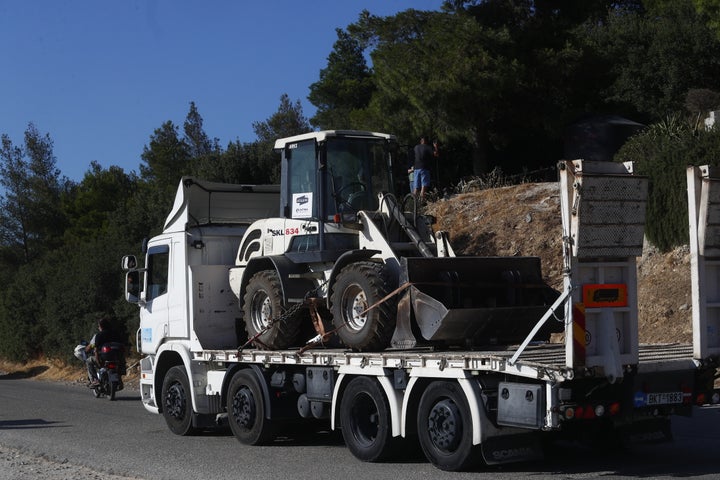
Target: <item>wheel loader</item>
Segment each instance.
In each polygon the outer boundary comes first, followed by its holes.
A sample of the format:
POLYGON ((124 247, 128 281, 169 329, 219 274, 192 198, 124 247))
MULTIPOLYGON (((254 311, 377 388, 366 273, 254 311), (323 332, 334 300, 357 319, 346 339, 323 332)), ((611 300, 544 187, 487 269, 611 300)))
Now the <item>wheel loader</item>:
MULTIPOLYGON (((393 172, 398 161, 398 141, 393 135, 362 131, 338 130, 314 132, 277 140, 274 147, 280 154, 281 170, 279 217, 256 220, 247 230, 240 243, 234 265, 229 272, 230 287, 238 299, 248 343, 271 350, 304 346, 310 338, 317 342, 335 338, 355 351, 376 351, 388 348, 411 349, 421 345, 464 348, 521 342, 559 294, 543 282, 539 257, 456 257, 445 231, 433 231, 434 218, 422 214, 417 197, 396 195, 393 172)), ((537 333, 536 340, 547 340, 551 332, 548 326, 537 333)))

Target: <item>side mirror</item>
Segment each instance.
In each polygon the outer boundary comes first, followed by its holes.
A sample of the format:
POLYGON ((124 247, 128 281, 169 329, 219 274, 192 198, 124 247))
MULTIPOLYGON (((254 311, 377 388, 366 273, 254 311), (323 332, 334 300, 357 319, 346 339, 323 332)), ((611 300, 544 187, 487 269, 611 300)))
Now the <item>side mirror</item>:
POLYGON ((131 270, 126 273, 125 290, 125 298, 127 302, 136 304, 140 303, 140 272, 136 270, 131 270))
POLYGON ((125 271, 133 270, 137 268, 137 258, 133 255, 127 255, 122 257, 121 268, 125 271))

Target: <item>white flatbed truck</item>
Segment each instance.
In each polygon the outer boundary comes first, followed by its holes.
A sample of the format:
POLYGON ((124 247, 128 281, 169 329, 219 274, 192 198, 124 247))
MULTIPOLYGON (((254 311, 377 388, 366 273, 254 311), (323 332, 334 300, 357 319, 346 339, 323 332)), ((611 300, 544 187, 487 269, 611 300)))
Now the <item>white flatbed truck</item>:
MULTIPOLYGON (((576 161, 559 163, 564 249, 564 289, 521 342, 460 348, 431 344, 369 352, 310 343, 307 347, 272 350, 256 348, 242 336, 242 305, 229 286, 228 273, 235 265, 243 236, 254 221, 270 217, 278 206, 279 188, 217 184, 184 177, 162 233, 148 242, 142 267, 132 255, 122 259, 129 285, 141 284, 139 289, 129 288, 125 296, 141 308, 137 344, 142 355, 140 385, 142 404, 148 411, 163 415, 171 431, 182 436, 226 420, 238 440, 246 444, 269 443, 288 421, 327 421, 332 429, 341 429, 348 449, 362 461, 378 461, 392 457, 401 441, 418 441, 429 462, 444 470, 464 470, 480 464, 507 463, 541 458, 543 440, 549 436, 588 437, 609 441, 670 439, 670 416, 690 415, 694 405, 720 402, 712 381, 717 374, 718 351, 693 350, 693 344, 642 345, 638 344, 636 257, 641 254, 647 179, 633 175, 631 165, 576 161), (549 322, 563 322, 564 343, 534 342, 535 334, 549 322)), ((695 334, 695 342, 707 342, 705 330, 695 334)))

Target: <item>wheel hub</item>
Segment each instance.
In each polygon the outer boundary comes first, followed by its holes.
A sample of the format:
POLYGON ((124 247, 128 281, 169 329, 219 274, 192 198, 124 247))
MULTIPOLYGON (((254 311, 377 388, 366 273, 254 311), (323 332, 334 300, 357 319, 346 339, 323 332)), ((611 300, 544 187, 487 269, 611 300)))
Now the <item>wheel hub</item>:
POLYGON ((367 321, 367 315, 366 311, 369 306, 365 292, 360 288, 356 286, 346 292, 347 306, 346 313, 347 311, 346 320, 347 327, 355 331, 361 330, 365 325, 367 321))
POLYGON ((377 437, 379 428, 379 416, 377 407, 372 399, 366 395, 360 395, 355 399, 355 403, 352 409, 353 413, 352 418, 352 431, 357 440, 366 445, 372 444, 377 437))
POLYGON ((272 316, 272 311, 271 300, 269 296, 261 293, 259 293, 253 298, 252 321, 253 325, 258 332, 261 331, 268 326, 272 316))
POLYGON ((165 411, 171 416, 178 419, 182 418, 185 410, 185 398, 184 391, 179 384, 173 384, 168 390, 165 401, 165 411))
POLYGON ((232 412, 233 418, 238 425, 245 428, 251 428, 255 421, 255 404, 253 395, 247 388, 243 388, 236 393, 233 399, 232 412))
POLYGON ((457 405, 449 399, 445 399, 435 404, 429 413, 428 418, 428 430, 430 439, 440 450, 448 452, 455 450, 460 442, 463 431, 462 422, 457 405))

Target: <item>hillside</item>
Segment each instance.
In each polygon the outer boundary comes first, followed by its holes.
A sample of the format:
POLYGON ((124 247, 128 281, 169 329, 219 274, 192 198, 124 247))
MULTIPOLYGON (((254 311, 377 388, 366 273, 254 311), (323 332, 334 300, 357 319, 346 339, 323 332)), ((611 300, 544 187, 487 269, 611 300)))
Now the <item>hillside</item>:
MULTIPOLYGON (((532 255, 541 257, 545 280, 556 289, 562 288, 562 273, 561 226, 559 199, 559 187, 557 183, 530 183, 462 194, 430 204, 427 211, 438 219, 437 229, 448 231, 457 255, 506 256, 532 255)), ((639 305, 639 337, 641 343, 664 342, 679 342, 688 343, 692 342, 689 248, 682 247, 664 255, 646 243, 643 256, 638 261, 639 305)))

